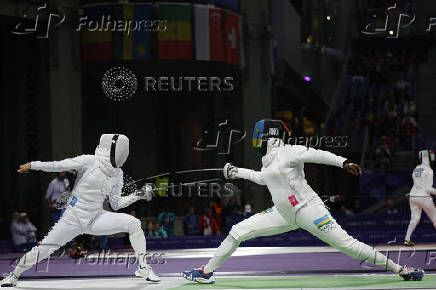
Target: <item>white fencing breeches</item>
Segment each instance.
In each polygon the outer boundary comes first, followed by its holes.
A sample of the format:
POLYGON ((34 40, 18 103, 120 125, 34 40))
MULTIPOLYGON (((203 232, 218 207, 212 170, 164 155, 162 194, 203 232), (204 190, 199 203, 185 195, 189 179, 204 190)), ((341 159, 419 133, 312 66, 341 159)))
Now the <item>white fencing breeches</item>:
POLYGON ((411 217, 407 231, 405 239, 406 241, 410 241, 412 235, 416 227, 419 223, 421 218, 422 210, 426 213, 428 217, 432 222, 436 229, 436 207, 431 196, 410 196, 410 205, 411 217))
POLYGON ((128 214, 103 211, 95 218, 93 222, 84 228, 81 226, 79 221, 72 211, 67 209, 59 221, 55 224, 42 241, 35 246, 20 259, 14 271, 14 273, 18 276, 23 272, 30 268, 37 263, 47 258, 55 251, 80 234, 101 235, 109 235, 122 232, 129 232, 129 238, 137 256, 140 264, 145 264, 146 245, 144 233, 141 228, 141 224, 140 220, 128 214))
POLYGON ((232 227, 228 237, 224 240, 204 269, 206 273, 214 271, 233 253, 242 241, 254 238, 260 236, 268 236, 282 233, 300 228, 304 229, 333 247, 345 254, 356 259, 365 260, 373 264, 385 267, 390 270, 398 273, 401 267, 388 258, 371 247, 353 238, 344 230, 336 222, 322 202, 320 201, 303 207, 298 211, 294 221, 288 221, 279 213, 275 207, 254 215, 247 219, 232 227))

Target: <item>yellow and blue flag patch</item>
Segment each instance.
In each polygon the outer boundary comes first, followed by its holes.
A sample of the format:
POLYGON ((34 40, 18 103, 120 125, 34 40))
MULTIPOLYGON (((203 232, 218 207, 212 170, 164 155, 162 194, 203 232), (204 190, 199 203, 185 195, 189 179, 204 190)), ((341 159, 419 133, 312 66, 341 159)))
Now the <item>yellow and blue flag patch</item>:
POLYGON ((318 219, 317 219, 313 222, 315 226, 319 229, 323 228, 322 227, 331 223, 331 221, 328 215, 329 214, 327 214, 322 217, 318 219))

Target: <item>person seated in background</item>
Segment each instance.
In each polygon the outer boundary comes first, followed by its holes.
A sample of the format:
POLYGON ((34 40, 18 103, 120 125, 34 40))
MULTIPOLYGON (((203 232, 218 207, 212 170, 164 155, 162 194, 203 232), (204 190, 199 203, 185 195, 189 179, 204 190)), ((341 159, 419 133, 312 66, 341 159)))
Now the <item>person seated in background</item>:
POLYGON ((190 206, 187 213, 184 218, 184 234, 187 235, 198 235, 199 233, 199 219, 197 215, 195 214, 195 210, 193 206, 190 206))
POLYGON ((250 204, 246 204, 244 208, 244 212, 243 213, 244 219, 246 219, 253 215, 252 210, 252 206, 250 204))
POLYGON ((56 208, 56 202, 60 195, 66 191, 69 185, 69 181, 66 178, 66 172, 58 172, 57 177, 52 180, 49 185, 45 197, 51 212, 51 226, 55 224, 61 216, 62 210, 56 208))
POLYGON ((158 217, 158 221, 163 227, 163 228, 168 235, 168 236, 172 236, 175 234, 174 233, 175 214, 171 212, 170 211, 170 207, 167 205, 164 210, 164 211, 159 214, 158 217))
POLYGON ((216 220, 213 216, 212 213, 212 209, 208 207, 205 210, 204 214, 201 215, 199 221, 199 234, 202 235, 219 235, 221 234, 220 229, 216 220))
POLYGON ((12 215, 12 219, 10 228, 13 242, 16 251, 20 252, 27 251, 33 247, 36 243, 36 233, 37 229, 30 221, 26 213, 22 213, 14 212, 12 215))
POLYGON ((166 231, 163 227, 164 226, 160 225, 158 221, 155 221, 153 227, 154 232, 153 233, 155 238, 167 238, 168 236, 167 232, 166 231))
POLYGON ((398 209, 394 207, 393 200, 390 198, 386 198, 385 203, 386 207, 386 211, 384 211, 388 214, 396 214, 398 213, 398 209))
POLYGON ((345 203, 342 203, 340 207, 340 212, 345 215, 354 215, 354 213, 350 208, 349 209, 345 203))
POLYGON ((147 221, 145 231, 144 229, 144 234, 146 238, 154 238, 154 230, 153 223, 150 219, 150 221, 147 221))

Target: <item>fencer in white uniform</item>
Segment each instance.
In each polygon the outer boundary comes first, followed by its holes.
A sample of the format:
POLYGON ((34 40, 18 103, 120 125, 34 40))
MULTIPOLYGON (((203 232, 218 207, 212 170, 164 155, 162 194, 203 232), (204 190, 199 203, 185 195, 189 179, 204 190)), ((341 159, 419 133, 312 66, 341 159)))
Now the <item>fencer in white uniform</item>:
POLYGON ((414 184, 410 192, 410 205, 411 217, 405 238, 404 244, 407 246, 414 246, 414 244, 411 240, 411 236, 419 222, 420 222, 422 210, 426 213, 428 217, 432 222, 436 229, 436 207, 433 201, 432 195, 436 195, 436 190, 433 186, 433 171, 430 165, 431 162, 435 160, 435 153, 431 150, 424 150, 419 152, 419 156, 422 162, 413 171, 412 176, 414 184))
POLYGON ((278 120, 262 120, 256 123, 253 134, 253 146, 257 148, 266 146, 266 154, 262 159, 262 171, 255 171, 250 169, 238 168, 228 163, 224 168, 224 176, 229 179, 243 178, 261 185, 266 185, 272 197, 274 206, 247 219, 233 226, 229 234, 217 249, 207 264, 202 267, 182 272, 181 276, 187 279, 201 283, 214 283, 213 272, 232 255, 242 241, 248 240, 260 236, 270 236, 294 230, 300 228, 304 229, 338 250, 352 257, 378 265, 400 274, 405 279, 421 280, 424 273, 422 270, 396 264, 378 251, 348 235, 335 220, 320 198, 308 184, 305 178, 304 163, 313 163, 324 164, 344 168, 347 172, 357 175, 361 175, 362 171, 359 166, 341 157, 328 152, 298 145, 285 145, 283 141, 291 134, 282 121, 278 120))
POLYGON ((77 178, 65 212, 59 220, 39 243, 22 257, 13 271, 1 283, 1 287, 16 286, 19 275, 40 261, 46 258, 59 248, 80 234, 101 235, 109 235, 122 232, 129 233, 129 239, 137 257, 138 265, 135 275, 148 281, 156 282, 160 281, 146 261, 146 242, 140 220, 130 215, 103 210, 103 201, 108 198, 113 209, 117 210, 125 207, 141 199, 152 200, 152 189, 148 186, 127 196, 122 196, 123 178, 123 172, 121 168, 129 154, 129 140, 126 136, 118 134, 103 134, 94 155, 82 155, 74 158, 51 162, 34 161, 21 166, 18 172, 26 173, 30 170, 39 170, 47 172, 59 172, 71 170, 77 170, 77 178))

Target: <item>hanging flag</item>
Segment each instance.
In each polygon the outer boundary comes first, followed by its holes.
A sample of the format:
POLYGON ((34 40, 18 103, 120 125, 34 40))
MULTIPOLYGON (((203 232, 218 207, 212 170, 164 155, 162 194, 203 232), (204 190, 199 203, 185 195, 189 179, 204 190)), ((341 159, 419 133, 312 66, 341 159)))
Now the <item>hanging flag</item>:
POLYGON ((195 25, 195 42, 196 60, 210 60, 210 46, 209 11, 209 7, 202 5, 194 5, 195 25))
MULTIPOLYGON (((83 57, 85 61, 95 61, 108 60, 112 58, 112 33, 110 30, 106 31, 103 29, 99 28, 94 30, 86 29, 84 30, 82 35, 83 45, 83 57)), ((96 22, 101 21, 101 16, 106 14, 106 17, 111 14, 111 6, 93 6, 85 9, 86 14, 89 20, 96 22)))
POLYGON ((234 65, 238 65, 239 61, 239 52, 240 54, 239 47, 239 15, 233 12, 226 11, 225 20, 224 19, 225 26, 225 30, 226 52, 226 62, 234 65))
POLYGON ((210 20, 209 20, 211 40, 210 38, 210 53, 212 61, 219 61, 224 62, 226 57, 225 42, 224 34, 223 15, 223 10, 216 8, 210 8, 209 13, 210 20))
POLYGON ((135 20, 139 23, 143 23, 141 27, 136 30, 133 34, 133 42, 132 49, 133 59, 149 59, 151 56, 151 40, 150 42, 151 34, 151 30, 152 28, 148 25, 143 24, 148 23, 152 18, 151 14, 152 10, 152 4, 134 4, 134 16, 135 20))
POLYGON ((151 43, 150 39, 151 35, 151 27, 144 24, 148 21, 151 21, 152 4, 125 4, 123 5, 114 5, 113 13, 116 20, 121 20, 125 23, 131 23, 130 28, 124 29, 116 29, 113 33, 113 58, 120 60, 132 60, 149 59, 151 56, 151 43))
POLYGON ((167 20, 167 29, 163 31, 158 31, 158 53, 159 59, 192 59, 192 22, 191 4, 159 4, 158 9, 158 17, 162 20, 167 20))
POLYGON ((198 60, 202 60, 219 61, 224 62, 226 58, 226 54, 224 36, 222 14, 222 9, 216 8, 210 8, 209 6, 199 5, 195 5, 195 36, 196 58, 198 60))

